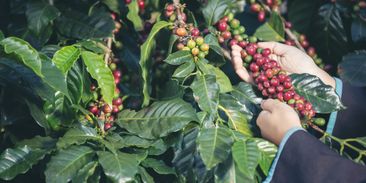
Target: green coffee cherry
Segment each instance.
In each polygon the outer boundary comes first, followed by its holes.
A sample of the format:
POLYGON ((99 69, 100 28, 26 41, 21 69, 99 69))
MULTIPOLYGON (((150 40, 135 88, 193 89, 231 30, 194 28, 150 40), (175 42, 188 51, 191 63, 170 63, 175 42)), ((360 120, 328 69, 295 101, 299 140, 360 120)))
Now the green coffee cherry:
POLYGON ((257 38, 258 37, 252 36, 250 37, 249 38, 249 42, 254 43, 256 43, 258 41, 257 38))
POLYGON ((194 40, 190 40, 187 42, 187 46, 191 49, 192 49, 196 46, 196 42, 194 40))
POLYGON ((203 44, 204 42, 204 41, 203 37, 197 37, 195 41, 196 41, 197 45, 199 45, 199 46, 203 44))
POLYGON ((315 124, 319 126, 324 126, 326 122, 324 118, 315 118, 314 122, 313 120, 314 124, 315 124))
POLYGON ((245 27, 244 26, 240 26, 238 30, 239 30, 240 34, 244 33, 245 31, 245 27))

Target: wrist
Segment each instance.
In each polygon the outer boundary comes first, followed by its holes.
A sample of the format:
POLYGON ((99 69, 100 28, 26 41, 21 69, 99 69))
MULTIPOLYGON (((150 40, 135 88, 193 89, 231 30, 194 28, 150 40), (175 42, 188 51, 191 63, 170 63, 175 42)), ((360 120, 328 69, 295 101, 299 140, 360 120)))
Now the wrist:
POLYGON ((327 73, 323 70, 319 69, 320 70, 319 73, 320 73, 318 77, 321 79, 323 83, 330 86, 331 86, 334 90, 336 86, 336 82, 334 78, 332 77, 327 73))

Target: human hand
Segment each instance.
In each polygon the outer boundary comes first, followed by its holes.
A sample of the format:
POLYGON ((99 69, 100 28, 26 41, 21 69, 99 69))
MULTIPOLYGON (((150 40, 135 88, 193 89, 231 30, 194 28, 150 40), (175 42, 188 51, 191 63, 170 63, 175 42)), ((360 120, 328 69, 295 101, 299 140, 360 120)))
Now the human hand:
MULTIPOLYGON (((328 74, 317 66, 311 58, 304 52, 294 47, 274 42, 261 42, 257 45, 262 48, 266 48, 270 49, 272 54, 268 57, 278 62, 282 69, 290 74, 295 73, 299 74, 306 73, 317 76, 326 84, 331 86, 335 89, 335 80, 328 74)), ((240 53, 242 49, 239 45, 233 45, 232 48, 232 62, 235 70, 238 76, 242 79, 247 82, 254 82, 250 74, 243 65, 243 61, 240 53)))
POLYGON ((261 103, 261 107, 263 110, 259 115, 257 119, 257 124, 261 131, 262 136, 266 139, 278 145, 280 144, 283 138, 287 131, 294 127, 301 127, 301 123, 298 114, 289 106, 277 100, 269 99, 265 100, 261 103))

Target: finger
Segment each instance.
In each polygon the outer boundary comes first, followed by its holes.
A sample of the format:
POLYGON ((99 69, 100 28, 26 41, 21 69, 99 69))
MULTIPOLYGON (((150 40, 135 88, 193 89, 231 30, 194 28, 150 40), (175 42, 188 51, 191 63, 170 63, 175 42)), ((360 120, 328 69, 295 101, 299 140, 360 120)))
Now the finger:
POLYGON ((233 49, 231 50, 241 51, 243 49, 241 47, 237 45, 233 45, 231 48, 233 49))
POLYGON ((271 50, 271 52, 277 55, 281 56, 287 53, 292 47, 287 45, 275 42, 260 42, 259 41, 258 46, 262 48, 267 48, 271 50))
POLYGON ((263 110, 259 115, 257 119, 257 127, 258 125, 261 129, 265 124, 267 120, 268 122, 271 117, 271 113, 269 111, 263 110))
POLYGON ((277 100, 270 99, 266 100, 263 100, 261 104, 261 108, 264 110, 271 112, 273 112, 279 104, 280 102, 277 100))
POLYGON ((243 80, 247 82, 251 82, 252 80, 252 79, 248 72, 244 67, 243 65, 243 61, 240 56, 233 56, 232 61, 234 69, 237 75, 243 80))
POLYGON ((231 56, 234 57, 240 57, 241 59, 241 52, 240 54, 241 50, 233 49, 231 52, 231 56))

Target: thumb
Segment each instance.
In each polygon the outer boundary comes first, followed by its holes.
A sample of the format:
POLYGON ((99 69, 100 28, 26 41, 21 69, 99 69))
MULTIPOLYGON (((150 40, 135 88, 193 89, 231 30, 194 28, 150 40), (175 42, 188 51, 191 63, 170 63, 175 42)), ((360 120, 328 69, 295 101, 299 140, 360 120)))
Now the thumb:
POLYGON ((279 101, 271 99, 267 99, 269 100, 263 100, 261 104, 261 108, 264 110, 271 112, 273 112, 278 105, 279 103, 279 101))

